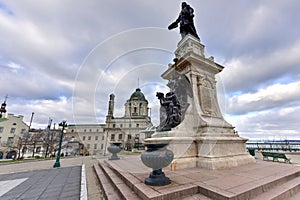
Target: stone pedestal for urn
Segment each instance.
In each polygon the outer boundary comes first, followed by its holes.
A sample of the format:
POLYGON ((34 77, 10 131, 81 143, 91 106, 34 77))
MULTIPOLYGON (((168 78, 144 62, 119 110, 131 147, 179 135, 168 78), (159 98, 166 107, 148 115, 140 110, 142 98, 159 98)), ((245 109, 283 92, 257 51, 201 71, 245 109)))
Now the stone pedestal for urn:
POLYGON ((121 150, 121 143, 111 143, 111 144, 107 149, 111 154, 112 152, 112 156, 108 159, 111 160, 117 160, 121 159, 117 156, 117 152, 118 154, 121 150))
POLYGON ((167 167, 172 161, 174 157, 173 151, 166 149, 168 142, 160 142, 158 143, 145 144, 146 148, 148 149, 141 154, 141 159, 144 164, 148 167, 153 169, 148 178, 145 179, 145 184, 155 186, 161 186, 166 185, 170 183, 170 179, 169 178, 165 176, 164 171, 163 173, 162 168, 167 167))
POLYGON ((188 80, 190 88, 184 88, 184 90, 191 90, 193 94, 185 97, 187 102, 183 102, 188 106, 185 112, 183 121, 177 127, 173 128, 169 131, 157 132, 153 134, 151 138, 145 140, 146 144, 156 143, 164 141, 170 141, 169 149, 174 152, 174 159, 170 166, 172 170, 189 168, 194 167, 202 167, 210 169, 214 169, 229 168, 241 165, 255 162, 255 160, 246 150, 245 144, 247 139, 240 137, 235 131, 233 126, 226 121, 222 115, 217 99, 216 82, 215 75, 221 72, 224 67, 214 61, 213 57, 206 58, 204 54, 204 45, 200 43, 199 39, 193 37, 187 34, 178 44, 178 48, 175 52, 176 58, 176 63, 169 66, 167 70, 161 75, 165 79, 171 82, 175 74, 184 75, 188 80))

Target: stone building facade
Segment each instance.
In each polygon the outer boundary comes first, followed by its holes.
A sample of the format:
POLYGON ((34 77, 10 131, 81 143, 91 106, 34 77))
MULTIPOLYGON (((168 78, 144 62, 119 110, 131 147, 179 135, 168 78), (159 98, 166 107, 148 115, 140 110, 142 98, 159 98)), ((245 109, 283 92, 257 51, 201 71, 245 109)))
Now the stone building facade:
POLYGON ((109 95, 108 109, 105 124, 83 124, 69 125, 67 131, 67 135, 78 139, 84 144, 84 148, 92 155, 100 155, 98 154, 107 155, 107 147, 112 143, 121 143, 121 146, 126 150, 131 150, 135 148, 141 148, 143 141, 145 138, 145 134, 144 130, 148 129, 153 126, 149 114, 148 102, 140 88, 137 88, 131 95, 129 99, 125 102, 125 111, 124 116, 120 117, 114 116, 115 95, 113 94, 109 95))
POLYGON ((75 125, 68 125, 67 132, 67 137, 76 139, 74 141, 78 141, 83 144, 83 146, 81 150, 81 155, 96 155, 101 154, 103 153, 105 137, 104 139, 104 131, 105 125, 103 124, 77 124, 75 125))
POLYGON ((28 125, 23 121, 23 116, 19 115, 8 114, 5 116, 4 114, 0 119, 0 159, 11 158, 15 158, 17 154, 17 149, 19 138, 22 138, 25 133, 28 133, 28 129, 29 129, 28 125))

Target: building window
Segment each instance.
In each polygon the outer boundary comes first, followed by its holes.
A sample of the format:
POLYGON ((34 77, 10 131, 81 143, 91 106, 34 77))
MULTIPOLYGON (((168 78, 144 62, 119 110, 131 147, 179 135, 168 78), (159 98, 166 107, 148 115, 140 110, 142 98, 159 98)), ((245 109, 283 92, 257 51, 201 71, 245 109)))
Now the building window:
POLYGON ((115 134, 111 134, 111 140, 115 140, 115 134))
POLYGON ((101 149, 103 149, 103 144, 101 144, 101 149))
POLYGON ((120 124, 120 128, 124 127, 123 126, 123 124, 120 124))
POLYGON ((128 140, 131 140, 132 138, 131 134, 128 135, 128 140))
POLYGON ((15 133, 16 128, 11 128, 10 133, 15 133))
POLYGON ((36 149, 36 153, 40 153, 41 151, 41 147, 37 147, 36 149))
POLYGON ((94 144, 94 149, 97 149, 97 144, 94 144))
POLYGON ((98 140, 98 136, 95 136, 95 140, 98 140))
POLYGON ((12 145, 14 141, 14 137, 8 137, 7 141, 7 145, 10 146, 12 145))
POLYGON ((129 128, 131 128, 131 124, 129 124, 129 128))
POLYGON ((4 129, 4 127, 0 127, 0 133, 2 133, 4 129))
POLYGON ((122 136, 124 135, 120 134, 119 133, 118 139, 121 140, 122 140, 122 136))
POLYGON ((90 129, 90 132, 92 132, 92 129, 90 129))
POLYGON ((83 142, 86 138, 86 136, 83 136, 83 142))
POLYGON ((84 129, 84 132, 86 132, 86 129, 84 129))
POLYGON ((104 134, 102 137, 102 140, 104 140, 104 134))
POLYGON ((113 128, 117 127, 116 126, 116 124, 113 124, 113 128))
POLYGON ((88 140, 91 140, 91 136, 88 136, 88 140))
POLYGON ((139 124, 136 124, 136 127, 139 128, 139 124))
POLYGON ((98 132, 99 132, 99 129, 95 130, 98 132))
POLYGON ((87 144, 87 149, 90 149, 90 144, 87 144))
POLYGON ((17 123, 13 123, 12 125, 17 125, 17 123))
POLYGON ((71 132, 74 132, 74 129, 72 129, 71 132))

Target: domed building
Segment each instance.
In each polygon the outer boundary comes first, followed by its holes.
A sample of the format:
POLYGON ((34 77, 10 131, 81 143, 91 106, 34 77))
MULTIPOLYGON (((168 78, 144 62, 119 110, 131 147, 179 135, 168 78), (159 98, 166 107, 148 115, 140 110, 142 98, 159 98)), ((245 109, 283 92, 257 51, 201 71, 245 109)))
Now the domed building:
POLYGON ((106 118, 106 129, 108 137, 108 143, 115 142, 121 142, 123 147, 128 150, 135 148, 139 148, 143 141, 145 137, 141 131, 147 128, 152 126, 151 117, 150 119, 149 113, 148 102, 145 97, 140 88, 137 88, 132 94, 125 104, 125 113, 123 117, 116 117, 113 115, 114 103, 114 94, 110 95, 108 114, 106 118))
POLYGON ((144 116, 148 116, 148 102, 145 97, 144 95, 138 87, 136 90, 127 101, 125 104, 125 117, 133 117, 137 116, 139 117, 144 116))
POLYGON ((130 97, 125 103, 125 112, 123 116, 119 117, 114 116, 115 94, 109 95, 108 110, 106 117, 105 124, 82 124, 70 125, 68 126, 67 135, 72 138, 76 138, 84 144, 84 149, 88 152, 82 153, 85 155, 105 155, 109 154, 107 151, 107 147, 112 143, 120 143, 122 147, 126 150, 131 150, 134 148, 138 148, 142 147, 143 140, 147 137, 149 137, 149 133, 153 133, 145 130, 153 127, 149 113, 148 102, 140 88, 137 88, 130 96, 130 97))

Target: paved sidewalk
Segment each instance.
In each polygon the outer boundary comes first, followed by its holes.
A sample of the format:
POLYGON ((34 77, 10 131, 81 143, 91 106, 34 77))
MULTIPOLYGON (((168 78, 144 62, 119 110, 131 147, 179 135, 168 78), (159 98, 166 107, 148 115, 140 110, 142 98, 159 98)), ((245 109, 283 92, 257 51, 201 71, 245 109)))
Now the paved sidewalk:
POLYGON ((78 199, 80 198, 81 170, 82 164, 85 164, 88 198, 90 200, 102 199, 99 183, 94 173, 93 164, 98 162, 98 160, 91 157, 77 157, 75 158, 65 158, 60 160, 61 166, 60 168, 52 168, 56 160, 51 160, 28 162, 5 164, 0 164, 0 185, 1 189, 0 194, 0 199, 34 199, 37 194, 40 193, 39 199, 78 199), (11 196, 15 190, 23 190, 25 193, 23 186, 29 190, 27 194, 24 193, 17 196, 11 196), (4 194, 1 193, 3 185, 6 185, 8 192, 4 194), (57 187, 52 188, 52 185, 62 185, 59 183, 63 183, 62 191, 57 187), (30 188, 27 184, 31 184, 30 188), (43 197, 42 193, 46 193, 43 197), (77 195, 72 196, 71 193, 77 195), (9 189, 11 186, 11 192, 9 189), (53 196, 54 193, 57 196, 53 196))
POLYGON ((43 170, 39 170, 9 174, 0 175, 0 182, 5 181, 6 185, 1 187, 1 191, 9 190, 0 197, 1 200, 10 200, 14 199, 31 200, 45 200, 66 199, 75 200, 79 199, 80 195, 81 177, 81 166, 76 166, 72 167, 68 167, 52 169, 43 170), (11 187, 7 188, 8 182, 19 180, 22 180, 19 184, 12 188, 11 187))

